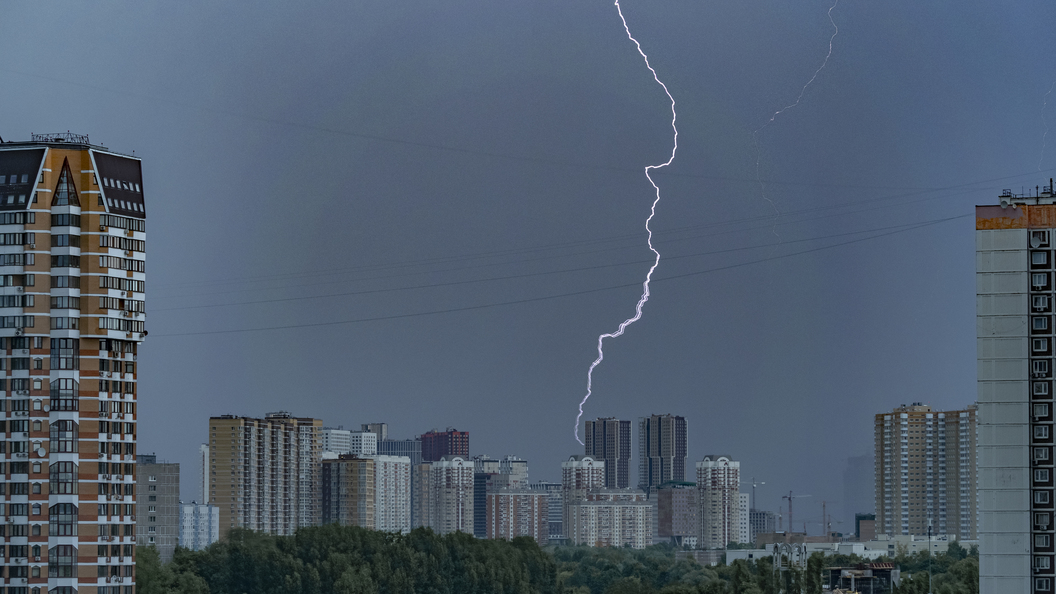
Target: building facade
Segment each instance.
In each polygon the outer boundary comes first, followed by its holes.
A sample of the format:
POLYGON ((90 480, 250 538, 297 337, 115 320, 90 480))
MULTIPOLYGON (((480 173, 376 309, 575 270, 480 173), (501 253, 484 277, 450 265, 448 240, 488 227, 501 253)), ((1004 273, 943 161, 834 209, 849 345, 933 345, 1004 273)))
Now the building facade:
POLYGON ((563 537, 562 520, 563 511, 562 496, 562 483, 540 481, 529 484, 529 488, 534 491, 544 492, 547 494, 548 510, 548 529, 549 539, 556 542, 560 541, 563 537))
POLYGON ((890 535, 926 535, 930 525, 934 534, 956 534, 960 539, 974 540, 976 536, 976 406, 954 411, 935 411, 920 402, 901 406, 888 413, 877 414, 874 418, 876 531, 890 535))
POLYGON ((657 489, 654 496, 657 502, 657 536, 661 539, 674 543, 680 546, 684 544, 695 544, 699 533, 699 496, 695 483, 667 483, 657 489))
POLYGON ((542 546, 549 543, 549 513, 547 493, 523 488, 506 489, 488 492, 486 499, 486 538, 511 540, 517 537, 526 536, 532 538, 542 546))
POLYGON ((323 452, 329 452, 338 455, 351 453, 351 431, 340 428, 325 427, 320 430, 320 447, 323 452))
POLYGON ((686 468, 688 457, 688 432, 687 423, 684 417, 667 414, 639 418, 639 487, 648 490, 669 481, 682 482, 686 480, 686 468))
POLYGON ((776 513, 770 511, 756 510, 749 510, 749 518, 750 542, 755 543, 758 535, 775 533, 777 529, 776 513))
POLYGON ((432 430, 418 437, 421 444, 422 462, 432 462, 441 460, 445 456, 456 456, 469 460, 469 433, 450 428, 445 431, 432 430))
POLYGON ((4 400, 6 452, 1 453, 3 482, 10 485, 2 499, 8 518, 5 539, 8 554, 1 561, 8 588, 56 592, 82 589, 107 594, 134 588, 138 349, 145 336, 145 205, 141 160, 90 143, 87 136, 69 134, 33 135, 30 141, 0 143, 0 299, 3 303, 0 318, 0 387, 4 400))
POLYGON ((395 456, 403 456, 408 457, 411 461, 412 467, 422 463, 422 442, 417 439, 396 440, 394 439, 382 439, 378 441, 377 452, 380 455, 395 456))
POLYGON ((696 464, 698 497, 700 502, 700 531, 698 541, 698 547, 712 549, 725 548, 730 542, 737 542, 741 535, 740 511, 741 507, 739 472, 739 463, 727 456, 711 455, 696 464))
POLYGON ((386 532, 407 533, 411 528, 411 464, 409 458, 401 456, 386 456, 379 455, 371 457, 375 464, 375 529, 386 532))
POLYGON ((428 527, 439 534, 447 534, 455 532, 474 533, 474 461, 458 456, 445 456, 440 460, 430 463, 422 463, 414 468, 415 494, 414 508, 416 526, 428 527))
MULTIPOLYGON (((980 594, 1007 592, 1049 592, 1054 590, 1054 546, 1053 431, 1052 418, 1054 259, 1056 223, 1056 203, 1051 184, 1035 197, 1018 196, 1005 189, 996 205, 976 206, 978 421, 978 534, 980 546, 980 594)), ((880 512, 877 508, 877 531, 881 533, 880 512)))
POLYGON ((192 503, 186 504, 181 502, 179 506, 179 546, 194 551, 201 551, 219 540, 219 508, 215 505, 192 503))
POLYGON ((321 498, 322 522, 373 529, 376 521, 375 516, 376 507, 375 490, 375 461, 370 458, 360 458, 351 454, 344 454, 335 459, 323 459, 322 464, 322 481, 321 498))
POLYGON ((644 499, 644 492, 641 498, 635 501, 619 500, 590 500, 578 502, 568 507, 566 537, 569 544, 591 546, 644 548, 652 544, 652 504, 644 499))
POLYGON ((164 564, 171 560, 178 542, 179 534, 179 505, 180 467, 178 463, 158 462, 155 455, 141 455, 137 455, 138 475, 136 481, 136 535, 138 543, 157 547, 159 555, 164 564))
POLYGON ((574 455, 562 463, 562 485, 561 489, 562 511, 562 523, 566 538, 572 537, 568 532, 570 525, 569 506, 585 500, 592 490, 604 488, 605 476, 605 462, 586 455, 574 455))
POLYGON ((629 465, 631 457, 631 421, 618 419, 609 417, 585 422, 584 440, 585 444, 585 454, 595 459, 604 460, 606 469, 605 486, 609 488, 626 488, 630 486, 629 475, 629 465))
POLYGON ((209 500, 220 509, 220 534, 223 539, 231 529, 238 527, 283 535, 292 534, 299 527, 318 524, 321 520, 319 497, 322 452, 318 437, 323 422, 317 419, 292 417, 288 412, 267 414, 263 419, 226 415, 209 418, 209 500))

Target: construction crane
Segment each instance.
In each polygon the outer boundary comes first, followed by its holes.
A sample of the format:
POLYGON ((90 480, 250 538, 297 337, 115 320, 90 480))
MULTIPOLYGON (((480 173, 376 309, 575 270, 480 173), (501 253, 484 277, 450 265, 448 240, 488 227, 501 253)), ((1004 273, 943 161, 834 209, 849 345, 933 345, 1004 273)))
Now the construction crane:
POLYGON ((794 498, 802 498, 811 497, 811 495, 793 495, 793 491, 789 491, 788 495, 782 495, 782 499, 788 499, 788 524, 790 533, 794 530, 793 517, 793 508, 792 504, 794 498))
POLYGON ((759 485, 763 485, 767 484, 763 481, 757 482, 754 476, 751 480, 752 490, 752 497, 750 505, 750 509, 753 510, 757 509, 756 504, 756 487, 759 485))

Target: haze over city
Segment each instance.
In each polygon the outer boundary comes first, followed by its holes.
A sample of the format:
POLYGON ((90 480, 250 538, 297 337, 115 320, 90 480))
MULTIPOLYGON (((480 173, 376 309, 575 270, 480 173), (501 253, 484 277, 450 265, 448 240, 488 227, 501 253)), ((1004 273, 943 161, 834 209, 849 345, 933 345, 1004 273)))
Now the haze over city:
MULTIPOLYGON (((184 499, 198 490, 197 449, 214 414, 257 416, 281 410, 348 428, 383 420, 394 438, 452 426, 471 434, 470 453, 526 458, 532 479, 558 480, 561 460, 583 451, 571 431, 598 336, 632 315, 650 259, 643 226, 654 194, 642 168, 664 162, 671 150, 670 104, 628 39, 611 2, 538 2, 525 4, 457 2, 258 3, 255 8, 209 3, 55 5, 11 2, 3 8, 3 140, 27 140, 33 132, 73 131, 141 159, 150 215, 149 334, 139 354, 139 449, 182 464, 184 499)), ((976 401, 974 204, 994 204, 1004 187, 1020 192, 1048 182, 1056 170, 1056 60, 1041 42, 1056 16, 1052 3, 862 3, 843 0, 830 13, 830 2, 627 3, 623 14, 678 105, 679 152, 670 166, 653 174, 663 193, 652 224, 661 258, 643 318, 607 346, 584 416, 630 419, 667 412, 688 418, 690 461, 718 452, 739 459, 743 479, 760 479, 757 507, 777 511, 782 492, 811 493, 798 516, 815 521, 825 499, 849 526, 843 478, 847 458, 872 455, 872 415, 912 402, 956 410, 976 401), (762 126, 803 93, 799 104, 762 126)))

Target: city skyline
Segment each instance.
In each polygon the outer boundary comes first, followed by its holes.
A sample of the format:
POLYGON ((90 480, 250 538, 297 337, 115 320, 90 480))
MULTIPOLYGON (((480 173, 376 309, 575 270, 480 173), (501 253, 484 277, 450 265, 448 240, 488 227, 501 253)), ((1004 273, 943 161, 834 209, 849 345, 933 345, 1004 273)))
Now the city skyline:
MULTIPOLYGON (((648 258, 642 224, 652 194, 641 170, 670 151, 669 107, 629 42, 611 4, 542 2, 512 10, 468 3, 291 7, 266 3, 251 18, 227 6, 52 6, 18 2, 4 8, 5 82, 18 90, 6 99, 0 138, 27 141, 32 133, 71 130, 142 160, 151 203, 149 335, 138 363, 140 449, 195 469, 204 417, 232 414, 258 417, 278 409, 348 427, 386 419, 395 438, 451 426, 473 434, 471 453, 514 454, 531 461, 534 479, 557 481, 561 461, 581 451, 570 430, 597 335, 630 314, 648 258), (50 43, 42 44, 28 23, 48 23, 50 43)), ((759 482, 757 508, 778 510, 782 492, 813 493, 814 501, 843 499, 845 461, 872 452, 871 415, 921 400, 938 410, 958 410, 977 400, 972 206, 993 203, 1002 189, 1046 184, 1056 163, 1054 60, 1033 41, 1056 16, 1052 5, 1033 1, 1010 10, 974 0, 957 6, 883 5, 841 3, 831 14, 840 29, 827 64, 797 104, 761 129, 775 111, 793 103, 825 57, 832 34, 828 3, 625 6, 628 23, 679 104, 680 153, 656 178, 664 191, 655 222, 661 260, 644 317, 607 348, 584 417, 631 419, 667 411, 691 420, 690 462, 710 452, 730 453, 759 482)), ((185 469, 181 492, 190 501, 200 480, 185 469)), ((846 522, 859 509, 829 509, 846 522)))

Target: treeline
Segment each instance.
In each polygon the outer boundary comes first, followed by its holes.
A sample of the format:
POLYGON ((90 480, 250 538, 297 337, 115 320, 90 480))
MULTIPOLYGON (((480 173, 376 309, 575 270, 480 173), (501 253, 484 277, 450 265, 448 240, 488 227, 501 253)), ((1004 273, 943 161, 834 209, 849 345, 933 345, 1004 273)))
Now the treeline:
MULTIPOLYGON (((406 535, 389 534, 357 528, 330 525, 299 530, 294 536, 280 537, 243 530, 233 531, 226 540, 198 553, 178 548, 172 562, 162 565, 154 548, 138 549, 137 580, 139 594, 532 594, 775 594, 782 592, 822 593, 823 567, 852 566, 863 561, 855 556, 812 554, 806 571, 789 571, 775 574, 769 558, 705 568, 690 559, 677 559, 676 548, 660 545, 643 550, 581 547, 540 547, 530 538, 519 538, 510 542, 478 539, 462 533, 440 536, 427 529, 417 529, 406 535)), ((948 552, 931 558, 935 594, 978 594, 978 551, 967 551, 953 543, 948 552)), ((891 561, 901 567, 904 578, 898 594, 927 593, 927 553, 907 555, 902 551, 891 561)))

